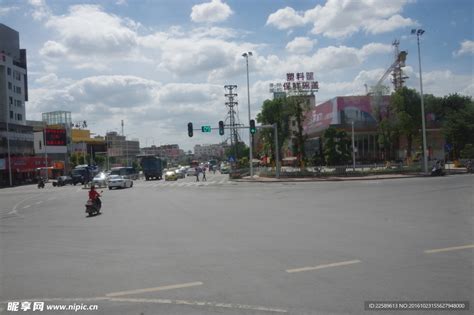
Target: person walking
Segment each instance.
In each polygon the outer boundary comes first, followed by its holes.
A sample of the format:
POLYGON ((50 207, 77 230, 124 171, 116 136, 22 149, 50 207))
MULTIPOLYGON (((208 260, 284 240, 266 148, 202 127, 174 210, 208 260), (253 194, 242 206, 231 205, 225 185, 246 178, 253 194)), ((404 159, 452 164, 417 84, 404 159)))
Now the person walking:
POLYGON ((200 169, 197 167, 195 168, 196 182, 199 182, 199 175, 200 169))
POLYGON ((202 176, 202 181, 207 181, 206 176, 206 168, 204 168, 206 167, 202 168, 203 178, 202 176))

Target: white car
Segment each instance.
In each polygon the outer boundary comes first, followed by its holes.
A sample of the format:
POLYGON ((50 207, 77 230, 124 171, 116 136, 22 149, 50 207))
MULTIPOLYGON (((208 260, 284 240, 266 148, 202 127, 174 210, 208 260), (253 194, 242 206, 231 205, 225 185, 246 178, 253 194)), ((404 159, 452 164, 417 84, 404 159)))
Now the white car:
POLYGON ((108 187, 111 191, 112 188, 122 188, 131 187, 133 186, 133 182, 131 179, 124 176, 118 175, 110 175, 108 179, 108 187))
POLYGON ((99 187, 106 187, 107 185, 107 176, 105 173, 101 172, 94 177, 92 181, 92 184, 99 187))

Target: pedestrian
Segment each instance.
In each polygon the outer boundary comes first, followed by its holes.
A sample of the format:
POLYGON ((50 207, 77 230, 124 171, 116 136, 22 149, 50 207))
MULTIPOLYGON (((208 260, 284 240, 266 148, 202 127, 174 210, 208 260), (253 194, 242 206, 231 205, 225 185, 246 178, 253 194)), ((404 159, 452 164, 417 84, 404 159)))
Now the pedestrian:
POLYGON ((202 181, 207 181, 206 176, 206 169, 205 166, 202 170, 203 174, 202 181))
POLYGON ((199 173, 200 169, 197 167, 195 168, 196 182, 199 182, 199 173))

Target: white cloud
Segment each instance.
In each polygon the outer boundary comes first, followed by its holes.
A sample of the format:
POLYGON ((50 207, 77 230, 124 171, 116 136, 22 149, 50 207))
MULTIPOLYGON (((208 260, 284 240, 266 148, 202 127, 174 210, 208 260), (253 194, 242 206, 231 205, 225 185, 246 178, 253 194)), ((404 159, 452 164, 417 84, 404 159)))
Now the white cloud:
POLYGON ((469 55, 473 55, 474 53, 474 41, 470 40, 464 40, 461 44, 461 46, 459 50, 454 52, 453 53, 454 56, 469 55))
POLYGON ((125 20, 117 16, 104 12, 101 7, 94 5, 76 5, 70 7, 67 15, 57 16, 53 16, 46 22, 46 26, 53 29, 59 34, 61 41, 68 49, 70 53, 78 55, 100 54, 108 56, 121 55, 128 55, 137 46, 137 36, 135 32, 125 25, 125 20))
POLYGON ((68 50, 65 46, 60 43, 53 41, 47 41, 39 51, 40 55, 47 57, 54 58, 59 57, 63 57, 67 54, 68 50))
POLYGON ((315 41, 307 37, 296 37, 290 42, 286 45, 286 49, 291 53, 304 54, 310 52, 313 48, 315 41))
POLYGON ((229 6, 225 3, 221 2, 221 0, 213 0, 210 2, 204 3, 192 6, 192 11, 190 16, 192 21, 200 23, 204 22, 209 23, 221 22, 227 19, 233 12, 229 6))
POLYGON ((33 7, 32 16, 34 20, 41 21, 48 18, 50 15, 51 17, 51 12, 48 6, 46 5, 45 0, 28 0, 28 3, 33 7))
POLYGON ((9 7, 1 7, 0 10, 0 16, 6 15, 13 11, 15 11, 19 9, 20 8, 16 6, 13 6, 9 7))
MULTIPOLYGON (((437 70, 433 71, 423 72, 423 92, 426 94, 432 94, 438 96, 443 96, 454 93, 457 93, 474 97, 474 92, 473 88, 474 84, 474 78, 470 75, 461 75, 452 73, 450 70, 437 70)), ((418 89, 420 87, 417 85, 419 78, 418 73, 409 75, 411 80, 410 82, 413 87, 418 89)))
POLYGON ((299 26, 303 26, 306 23, 304 17, 299 14, 293 8, 289 7, 285 7, 284 9, 280 9, 273 13, 269 15, 267 20, 266 25, 271 25, 281 30, 292 28, 299 26))
POLYGON ((306 24, 313 24, 312 33, 335 38, 349 36, 359 31, 364 31, 368 33, 375 34, 393 31, 398 28, 417 25, 417 22, 409 18, 405 18, 398 14, 409 0, 401 0, 385 1, 382 5, 379 1, 345 0, 328 0, 323 6, 318 5, 312 9, 300 13, 289 7, 277 10, 275 13, 270 14, 267 20, 267 25, 272 25, 280 29, 287 29, 305 25, 306 24))

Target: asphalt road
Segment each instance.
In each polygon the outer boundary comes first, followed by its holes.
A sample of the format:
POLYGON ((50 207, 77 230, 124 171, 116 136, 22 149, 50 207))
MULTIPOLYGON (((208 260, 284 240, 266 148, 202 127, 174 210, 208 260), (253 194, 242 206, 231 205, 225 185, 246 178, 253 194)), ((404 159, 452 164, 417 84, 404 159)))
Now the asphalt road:
POLYGON ((42 311, 43 314, 333 314, 430 314, 434 311, 365 311, 363 301, 471 301, 470 311, 455 314, 472 313, 474 298, 473 288, 474 242, 474 175, 368 181, 294 183, 232 183, 225 176, 208 174, 208 183, 196 183, 194 178, 181 179, 175 183, 136 181, 133 188, 103 191, 103 215, 87 218, 84 209, 87 193, 78 186, 38 189, 33 185, 0 190, 0 312, 10 314, 7 302, 42 301, 47 305, 98 304, 98 311, 42 311))

